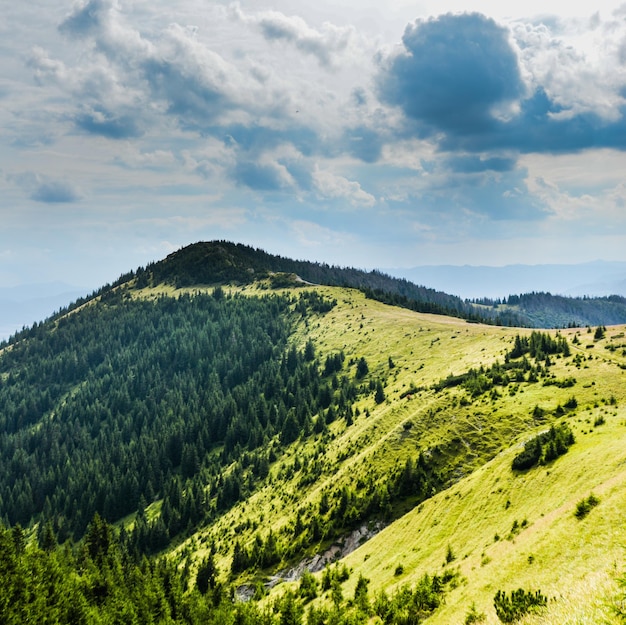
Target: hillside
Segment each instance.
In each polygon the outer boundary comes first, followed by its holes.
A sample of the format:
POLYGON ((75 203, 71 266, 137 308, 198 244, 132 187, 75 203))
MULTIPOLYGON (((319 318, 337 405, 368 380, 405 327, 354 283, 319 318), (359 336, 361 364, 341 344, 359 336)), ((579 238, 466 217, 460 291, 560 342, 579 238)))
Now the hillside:
MULTIPOLYGON (((243 245, 221 241, 190 245, 170 255, 165 259, 138 271, 138 278, 142 284, 167 282, 179 287, 221 281, 245 284, 275 272, 296 275, 311 283, 332 286, 346 286, 359 289, 369 297, 394 305, 406 307, 416 311, 444 314, 471 320, 500 325, 545 328, 626 323, 626 298, 616 295, 597 297, 566 297, 545 292, 533 292, 517 295, 511 293, 502 300, 489 299, 486 306, 485 299, 468 300, 377 271, 367 272, 352 268, 343 268, 305 261, 295 261, 243 245)), ((428 276, 422 273, 423 282, 428 285, 428 276)))
MULTIPOLYGON (((387 305, 349 287, 310 285, 312 276, 263 269, 265 263, 219 263, 226 273, 211 273, 195 247, 191 259, 174 256, 160 265, 133 272, 89 301, 25 332, 0 351, 0 516, 14 530, 0 536, 5 572, 14 589, 35 587, 20 603, 27 605, 49 570, 47 600, 32 607, 31 615, 58 610, 57 622, 114 623, 123 605, 130 623, 317 623, 500 622, 493 606, 497 591, 539 590, 550 599, 533 622, 620 622, 617 579, 624 573, 623 530, 626 344, 624 327, 543 331, 499 327, 387 305), (54 601, 72 591, 79 616, 54 601), (579 519, 573 513, 593 494, 594 498, 579 519), (255 598, 247 603, 232 603, 232 596, 255 598), (15 527, 26 527, 26 548, 15 527), (145 564, 158 554, 160 564, 145 564)), ((25 622, 9 602, 0 602, 1 622, 25 622)))

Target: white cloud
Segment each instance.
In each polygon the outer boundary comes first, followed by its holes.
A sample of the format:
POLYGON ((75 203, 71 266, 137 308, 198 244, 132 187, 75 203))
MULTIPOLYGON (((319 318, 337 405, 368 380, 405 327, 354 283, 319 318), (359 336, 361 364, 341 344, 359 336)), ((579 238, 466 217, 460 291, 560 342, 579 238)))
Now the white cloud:
POLYGON ((376 203, 376 198, 369 193, 363 190, 359 182, 355 181, 351 181, 344 177, 335 174, 327 170, 322 170, 317 167, 313 174, 313 178, 317 191, 324 197, 346 199, 354 206, 373 207, 376 203))
POLYGON ((278 11, 263 11, 256 13, 246 13, 237 5, 231 5, 231 14, 233 18, 258 29, 267 40, 273 42, 284 42, 292 45, 302 53, 315 57, 321 66, 331 67, 336 63, 335 58, 346 52, 356 38, 356 32, 352 26, 340 27, 328 22, 324 22, 320 30, 310 27, 301 16, 288 16, 278 11))
POLYGON ((312 221, 302 220, 295 220, 290 223, 291 233, 295 241, 301 246, 308 248, 327 248, 331 246, 335 247, 344 248, 355 243, 357 237, 348 233, 343 232, 339 232, 330 228, 322 226, 312 221))
POLYGON ((621 116, 620 107, 626 103, 622 94, 626 83, 626 67, 620 60, 620 50, 626 37, 626 22, 611 17, 604 19, 597 15, 593 21, 576 19, 548 19, 534 23, 516 21, 511 24, 512 31, 519 48, 520 59, 531 91, 541 86, 555 102, 565 109, 555 114, 555 118, 566 118, 590 112, 594 113, 608 121, 617 121, 621 116))

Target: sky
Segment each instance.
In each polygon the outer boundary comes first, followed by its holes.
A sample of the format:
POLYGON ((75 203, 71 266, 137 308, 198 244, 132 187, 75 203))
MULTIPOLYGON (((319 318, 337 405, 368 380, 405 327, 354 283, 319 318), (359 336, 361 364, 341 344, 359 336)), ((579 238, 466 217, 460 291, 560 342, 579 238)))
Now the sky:
POLYGON ((626 4, 604 0, 595 3, 462 1, 351 0, 210 2, 206 0, 33 0, 5 4, 0 19, 0 288, 58 280, 92 289, 198 240, 224 239, 249 244, 280 255, 366 269, 447 264, 500 265, 626 260, 626 4))

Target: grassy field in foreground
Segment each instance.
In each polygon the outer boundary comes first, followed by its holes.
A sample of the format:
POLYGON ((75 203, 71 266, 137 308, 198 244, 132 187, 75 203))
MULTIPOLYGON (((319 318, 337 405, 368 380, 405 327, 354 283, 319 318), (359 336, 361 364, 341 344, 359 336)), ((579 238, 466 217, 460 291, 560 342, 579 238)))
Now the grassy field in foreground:
MULTIPOLYGON (((511 470, 511 462, 518 449, 507 450, 450 489, 437 495, 393 524, 347 558, 346 563, 353 571, 350 584, 362 574, 371 580, 371 590, 382 588, 389 591, 400 584, 418 579, 425 573, 441 573, 446 566, 461 571, 462 582, 446 599, 446 604, 428 621, 434 623, 461 623, 473 602, 489 623, 498 623, 493 606, 493 598, 497 590, 511 591, 521 587, 527 590, 540 590, 551 599, 547 611, 527 622, 556 623, 599 623, 611 618, 611 598, 616 591, 615 578, 624 571, 626 536, 623 512, 626 507, 626 411, 619 408, 606 417, 603 425, 591 428, 583 416, 571 418, 577 441, 566 454, 549 465, 517 475, 511 470), (583 520, 575 516, 577 503, 592 493, 600 500, 583 520), (449 546, 455 559, 446 563, 449 546), (403 574, 396 575, 397 566, 402 566, 403 574)), ((346 595, 353 590, 347 585, 346 595)))

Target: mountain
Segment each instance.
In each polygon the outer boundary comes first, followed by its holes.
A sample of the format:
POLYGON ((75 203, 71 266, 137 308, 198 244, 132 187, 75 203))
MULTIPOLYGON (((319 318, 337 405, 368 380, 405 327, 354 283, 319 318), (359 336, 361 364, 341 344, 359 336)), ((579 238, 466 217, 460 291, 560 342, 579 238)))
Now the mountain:
MULTIPOLYGON (((465 278, 479 282, 481 272, 505 270, 505 276, 510 276, 509 270, 531 273, 525 277, 528 292, 501 298, 482 297, 469 300, 378 271, 366 271, 280 257, 249 246, 223 241, 194 243, 173 253, 163 260, 124 274, 112 285, 108 285, 86 297, 80 297, 73 305, 80 306, 90 298, 134 278, 140 286, 163 283, 178 287, 210 283, 227 283, 248 284, 275 274, 292 276, 287 280, 303 280, 314 284, 357 288, 371 298, 417 311, 454 316, 469 320, 501 325, 539 328, 617 324, 626 322, 626 298, 616 295, 567 297, 543 291, 537 287, 546 283, 542 276, 543 268, 559 269, 558 275, 572 275, 571 266, 542 266, 541 270, 527 266, 504 268, 441 268, 444 272, 469 271, 465 278)), ((0 311, 6 340, 10 328, 23 327, 38 308, 43 313, 37 318, 42 319, 53 309, 63 313, 72 307, 61 308, 64 295, 23 303, 14 288, 10 295, 15 301, 5 302, 3 311, 0 291, 0 311)), ((621 263, 591 263, 578 266, 581 278, 598 272, 597 265, 605 272, 613 271, 614 278, 620 271, 621 263)), ((60 285, 40 285, 25 290, 27 294, 46 288, 52 293, 60 285)), ((437 275, 426 271, 422 276, 426 285, 437 281, 437 275)), ((553 271, 550 283, 554 284, 557 275, 553 271)))
POLYGON ((615 262, 596 261, 587 263, 571 264, 511 265, 499 267, 466 265, 462 266, 443 265, 421 266, 403 269, 391 268, 383 270, 388 274, 421 284, 428 284, 433 288, 457 295, 465 299, 505 299, 510 295, 532 292, 547 292, 559 295, 574 297, 600 297, 612 295, 626 296, 626 262, 615 262))
POLYGON ((290 274, 311 283, 332 286, 347 286, 361 290, 369 297, 388 303, 406 307, 416 311, 450 315, 469 320, 512 326, 541 327, 560 327, 626 323, 626 298, 616 295, 600 297, 580 297, 572 298, 554 295, 534 289, 528 293, 499 300, 482 298, 471 302, 435 289, 415 284, 403 278, 395 278, 379 271, 367 272, 352 268, 343 268, 305 261, 296 261, 267 253, 244 245, 222 241, 194 244, 181 249, 159 262, 137 271, 137 278, 142 286, 164 282, 180 287, 211 282, 233 282, 246 284, 275 273, 290 274))
MULTIPOLYGON (((526 619, 524 623, 622 622, 624 593, 619 584, 624 571, 622 512, 626 503, 625 326, 544 330, 504 327, 389 305, 352 286, 322 285, 304 270, 282 272, 261 253, 222 242, 195 246, 134 272, 13 337, 0 348, 0 515, 8 529, 0 531, 3 592, 0 596, 0 622, 111 623, 307 623, 498 623, 526 619)), ((351 275, 320 265, 319 274, 351 275)))

